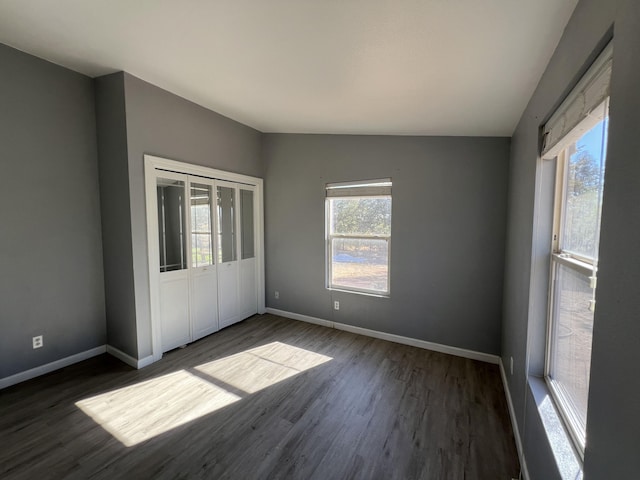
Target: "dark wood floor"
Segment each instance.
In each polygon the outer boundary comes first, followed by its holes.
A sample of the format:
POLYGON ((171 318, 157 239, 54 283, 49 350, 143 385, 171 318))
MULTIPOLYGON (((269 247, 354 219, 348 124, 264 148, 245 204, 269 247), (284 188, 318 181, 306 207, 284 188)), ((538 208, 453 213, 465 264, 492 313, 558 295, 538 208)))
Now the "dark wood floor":
POLYGON ((507 480, 518 477, 519 467, 498 366, 419 349, 268 315, 257 316, 168 354, 159 362, 138 372, 105 354, 0 392, 0 479, 174 479, 256 479, 279 478, 304 479, 454 479, 507 480))

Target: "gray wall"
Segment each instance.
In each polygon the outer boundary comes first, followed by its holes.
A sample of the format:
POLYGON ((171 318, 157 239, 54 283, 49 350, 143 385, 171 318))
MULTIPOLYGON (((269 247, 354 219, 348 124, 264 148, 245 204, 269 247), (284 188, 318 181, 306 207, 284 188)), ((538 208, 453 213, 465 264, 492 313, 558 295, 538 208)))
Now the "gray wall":
POLYGON ((105 316, 94 102, 94 91, 91 79, 0 44, 0 164, 2 168, 0 195, 0 264, 2 272, 0 279, 0 378, 36 367, 105 344, 105 316), (44 334, 44 348, 32 350, 32 336, 44 334))
POLYGON ((500 352, 500 338, 506 208, 506 191, 509 138, 419 137, 266 134, 264 138, 263 157, 265 164, 266 284, 267 305, 274 308, 371 329, 493 354, 500 352), (329 291, 325 288, 324 197, 325 183, 391 177, 393 181, 391 261, 391 298, 384 298, 329 291), (332 310, 333 300, 340 300, 340 311, 332 310), (275 289, 280 293, 279 301, 274 298, 275 289))
POLYGON ((640 270, 638 262, 640 248, 640 3, 636 0, 624 0, 620 2, 615 25, 615 45, 610 114, 611 118, 608 157, 605 178, 596 316, 595 320, 587 432, 588 444, 585 456, 585 476, 587 480, 605 478, 632 478, 638 475, 637 455, 640 436, 640 382, 637 377, 640 363, 640 324, 638 317, 640 310, 640 270))
POLYGON ((502 352, 505 365, 514 356, 514 375, 508 379, 521 435, 526 439, 525 454, 535 465, 536 480, 558 478, 540 419, 526 383, 527 374, 540 375, 540 339, 545 298, 539 291, 540 274, 531 268, 547 261, 540 244, 549 240, 534 236, 534 194, 537 174, 542 175, 538 155, 539 127, 552 112, 586 69, 613 30, 614 46, 608 158, 605 185, 596 315, 595 320, 585 462, 585 479, 637 478, 637 448, 640 431, 640 385, 637 381, 636 366, 640 364, 640 323, 636 320, 640 307, 640 272, 634 259, 640 245, 640 142, 638 132, 640 121, 640 3, 633 0, 582 0, 578 4, 553 57, 525 111, 513 136, 510 165, 508 229, 506 255, 502 352))
MULTIPOLYGON (((97 79, 98 98, 104 94, 110 107, 111 125, 118 130, 108 143, 118 157, 114 164, 104 168, 112 170, 113 177, 102 198, 111 198, 121 194, 123 202, 128 194, 128 211, 118 218, 114 231, 105 231, 105 245, 110 242, 121 244, 129 264, 119 275, 124 281, 114 293, 113 299, 107 291, 108 304, 124 301, 126 308, 115 325, 109 320, 109 343, 116 338, 125 353, 140 359, 151 354, 151 323, 149 307, 149 277, 147 245, 144 175, 144 153, 233 172, 262 177, 262 164, 260 160, 260 132, 250 128, 125 73, 114 76, 119 85, 114 86, 110 77, 97 79), (127 169, 127 180, 123 178, 123 164, 127 169), (122 132, 122 125, 126 125, 126 134, 122 132), (128 186, 128 193, 121 190, 128 186), (124 105, 124 119, 122 115, 122 105, 124 105)), ((112 260, 118 262, 119 249, 113 249, 105 258, 105 265, 112 260)), ((124 205, 112 207, 121 210, 124 205)))
POLYGON ((125 100, 124 91, 124 74, 120 72, 96 79, 96 116, 97 120, 102 224, 107 328, 107 340, 108 344, 136 358, 138 353, 131 239, 131 224, 127 145, 125 100))

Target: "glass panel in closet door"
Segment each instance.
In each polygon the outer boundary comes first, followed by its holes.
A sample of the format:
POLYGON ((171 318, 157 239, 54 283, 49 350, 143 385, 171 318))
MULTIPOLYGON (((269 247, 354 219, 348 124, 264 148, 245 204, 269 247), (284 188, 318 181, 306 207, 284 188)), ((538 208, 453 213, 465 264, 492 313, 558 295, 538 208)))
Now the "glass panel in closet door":
POLYGON ((254 193, 250 190, 240 189, 240 199, 241 247, 241 258, 242 260, 255 257, 254 246, 254 193))
POLYGON ((210 185, 195 183, 191 183, 190 195, 191 211, 191 238, 192 260, 192 267, 196 268, 208 266, 214 264, 213 254, 212 194, 212 186, 210 185))
POLYGON ((218 228, 218 263, 224 263, 237 260, 236 246, 235 217, 236 213, 235 208, 235 188, 231 187, 217 186, 218 228))
POLYGON ((185 183, 181 180, 158 178, 157 183, 158 217, 159 248, 160 262, 160 272, 165 272, 186 269, 186 243, 184 223, 185 213, 185 183))

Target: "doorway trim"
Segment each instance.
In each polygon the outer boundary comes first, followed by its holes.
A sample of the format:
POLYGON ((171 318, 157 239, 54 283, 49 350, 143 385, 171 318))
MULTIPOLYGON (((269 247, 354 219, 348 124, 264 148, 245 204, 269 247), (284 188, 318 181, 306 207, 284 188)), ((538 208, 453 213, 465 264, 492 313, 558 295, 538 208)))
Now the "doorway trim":
POLYGON ((256 288, 258 296, 258 314, 265 313, 264 238, 263 179, 256 177, 225 171, 145 154, 144 158, 145 174, 145 190, 147 229, 147 242, 149 273, 149 295, 151 322, 152 348, 153 362, 162 359, 161 327, 160 320, 159 275, 159 245, 154 232, 158 232, 158 219, 156 213, 157 206, 156 187, 156 178, 158 171, 165 171, 239 183, 254 186, 256 198, 256 233, 257 240, 255 256, 257 264, 256 281, 256 288))

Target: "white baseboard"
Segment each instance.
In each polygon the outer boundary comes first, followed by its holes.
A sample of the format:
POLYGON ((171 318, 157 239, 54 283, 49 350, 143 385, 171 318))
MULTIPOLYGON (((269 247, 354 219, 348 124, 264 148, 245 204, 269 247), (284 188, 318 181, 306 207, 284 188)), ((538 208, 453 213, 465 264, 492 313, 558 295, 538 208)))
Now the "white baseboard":
POLYGON ((334 328, 334 322, 329 321, 314 317, 309 316, 267 307, 266 309, 266 313, 271 313, 271 314, 305 322, 327 327, 330 328, 334 328))
POLYGON ((493 364, 499 364, 501 360, 499 356, 436 343, 402 336, 349 325, 330 321, 318 318, 285 311, 271 308, 266 308, 266 312, 276 315, 292 319, 358 334, 402 344, 416 347, 438 352, 485 362, 493 364))
POLYGON ((69 356, 13 375, 0 379, 0 389, 2 389, 45 374, 82 361, 104 353, 107 351, 105 344, 98 347, 69 356))
POLYGON ((153 355, 149 355, 149 356, 143 358, 139 360, 137 360, 137 367, 135 368, 139 369, 143 368, 155 362, 153 355))
POLYGON ((128 365, 134 368, 139 369, 147 366, 154 362, 153 356, 147 356, 142 359, 138 360, 133 357, 110 345, 106 345, 106 352, 113 356, 117 358, 128 365))
POLYGON ((521 468, 521 475, 523 480, 529 480, 529 475, 526 463, 522 441, 517 423, 515 411, 512 400, 502 359, 500 358, 499 366, 503 385, 507 401, 512 427, 521 468))

